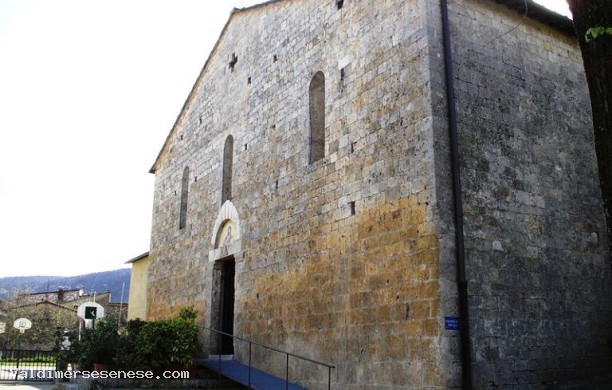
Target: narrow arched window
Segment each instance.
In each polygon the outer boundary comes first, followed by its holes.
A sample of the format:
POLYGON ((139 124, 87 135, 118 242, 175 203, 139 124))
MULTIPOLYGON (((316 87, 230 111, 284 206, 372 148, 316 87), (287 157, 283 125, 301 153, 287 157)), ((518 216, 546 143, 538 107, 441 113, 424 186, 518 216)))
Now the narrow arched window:
POLYGON ((190 172, 189 167, 185 167, 183 173, 181 188, 180 210, 179 217, 179 229, 183 229, 186 225, 187 213, 188 198, 189 186, 189 176, 190 172))
POLYGON ((310 125, 310 148, 309 163, 313 163, 324 157, 325 151, 325 77, 323 73, 319 71, 312 78, 309 88, 309 103, 310 125))
POLYGON ((227 200, 232 200, 232 182, 233 148, 233 137, 230 135, 226 138, 223 155, 222 180, 222 204, 227 200))

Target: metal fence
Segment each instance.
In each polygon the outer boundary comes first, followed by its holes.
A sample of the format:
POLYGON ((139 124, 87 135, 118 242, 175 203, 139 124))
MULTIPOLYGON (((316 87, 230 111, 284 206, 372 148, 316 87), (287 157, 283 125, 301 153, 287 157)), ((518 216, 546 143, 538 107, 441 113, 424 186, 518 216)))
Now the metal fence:
POLYGON ((47 350, 29 350, 7 349, 0 349, 0 381, 53 381, 56 368, 57 360, 54 352, 47 350))

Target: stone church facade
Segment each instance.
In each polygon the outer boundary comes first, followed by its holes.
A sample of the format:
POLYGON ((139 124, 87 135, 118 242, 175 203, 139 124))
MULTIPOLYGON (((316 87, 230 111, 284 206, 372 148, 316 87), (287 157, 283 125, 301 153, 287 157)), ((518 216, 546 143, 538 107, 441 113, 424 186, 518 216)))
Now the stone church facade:
MULTIPOLYGON (((150 171, 156 176, 148 281, 148 319, 165 318, 187 304, 197 307, 199 324, 333 364, 333 389, 454 388, 471 381, 475 389, 514 385, 518 388, 542 388, 574 378, 601 374, 611 368, 611 274, 590 120, 590 104, 578 46, 569 21, 527 1, 456 0, 448 5, 448 38, 444 33, 444 7, 432 0, 277 0, 233 12, 150 171), (454 99, 448 99, 448 83, 453 82, 454 99)), ((306 368, 301 383, 317 388, 306 368)), ((221 347, 238 358, 242 356, 238 346, 221 347)))

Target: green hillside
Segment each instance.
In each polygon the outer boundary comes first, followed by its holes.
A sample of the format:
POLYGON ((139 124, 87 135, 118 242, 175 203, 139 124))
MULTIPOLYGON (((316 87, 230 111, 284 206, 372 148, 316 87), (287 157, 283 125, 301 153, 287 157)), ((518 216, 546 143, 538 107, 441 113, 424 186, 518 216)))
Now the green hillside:
POLYGON ((0 278, 0 299, 6 300, 16 293, 33 292, 55 291, 60 288, 69 289, 82 288, 86 293, 93 292, 111 291, 111 301, 115 303, 123 302, 127 302, 129 294, 131 268, 125 268, 112 271, 101 272, 69 277, 55 276, 40 276, 8 277, 0 278), (121 299, 122 295, 123 288, 123 300, 121 299))

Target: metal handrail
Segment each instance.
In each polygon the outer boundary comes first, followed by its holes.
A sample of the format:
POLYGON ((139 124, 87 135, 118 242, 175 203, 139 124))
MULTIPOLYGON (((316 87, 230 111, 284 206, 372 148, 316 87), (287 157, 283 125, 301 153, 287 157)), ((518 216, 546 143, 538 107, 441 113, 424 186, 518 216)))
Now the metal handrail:
MULTIPOLYGON (((285 380, 286 389, 288 389, 289 383, 289 356, 293 357, 319 365, 327 367, 328 371, 328 390, 331 390, 331 370, 336 367, 331 364, 306 357, 282 350, 247 339, 214 329, 199 325, 199 327, 212 332, 245 342, 249 344, 248 369, 248 385, 251 389, 251 355, 252 345, 254 345, 276 352, 286 355, 285 380)), ((222 357, 219 353, 219 359, 222 357)))

